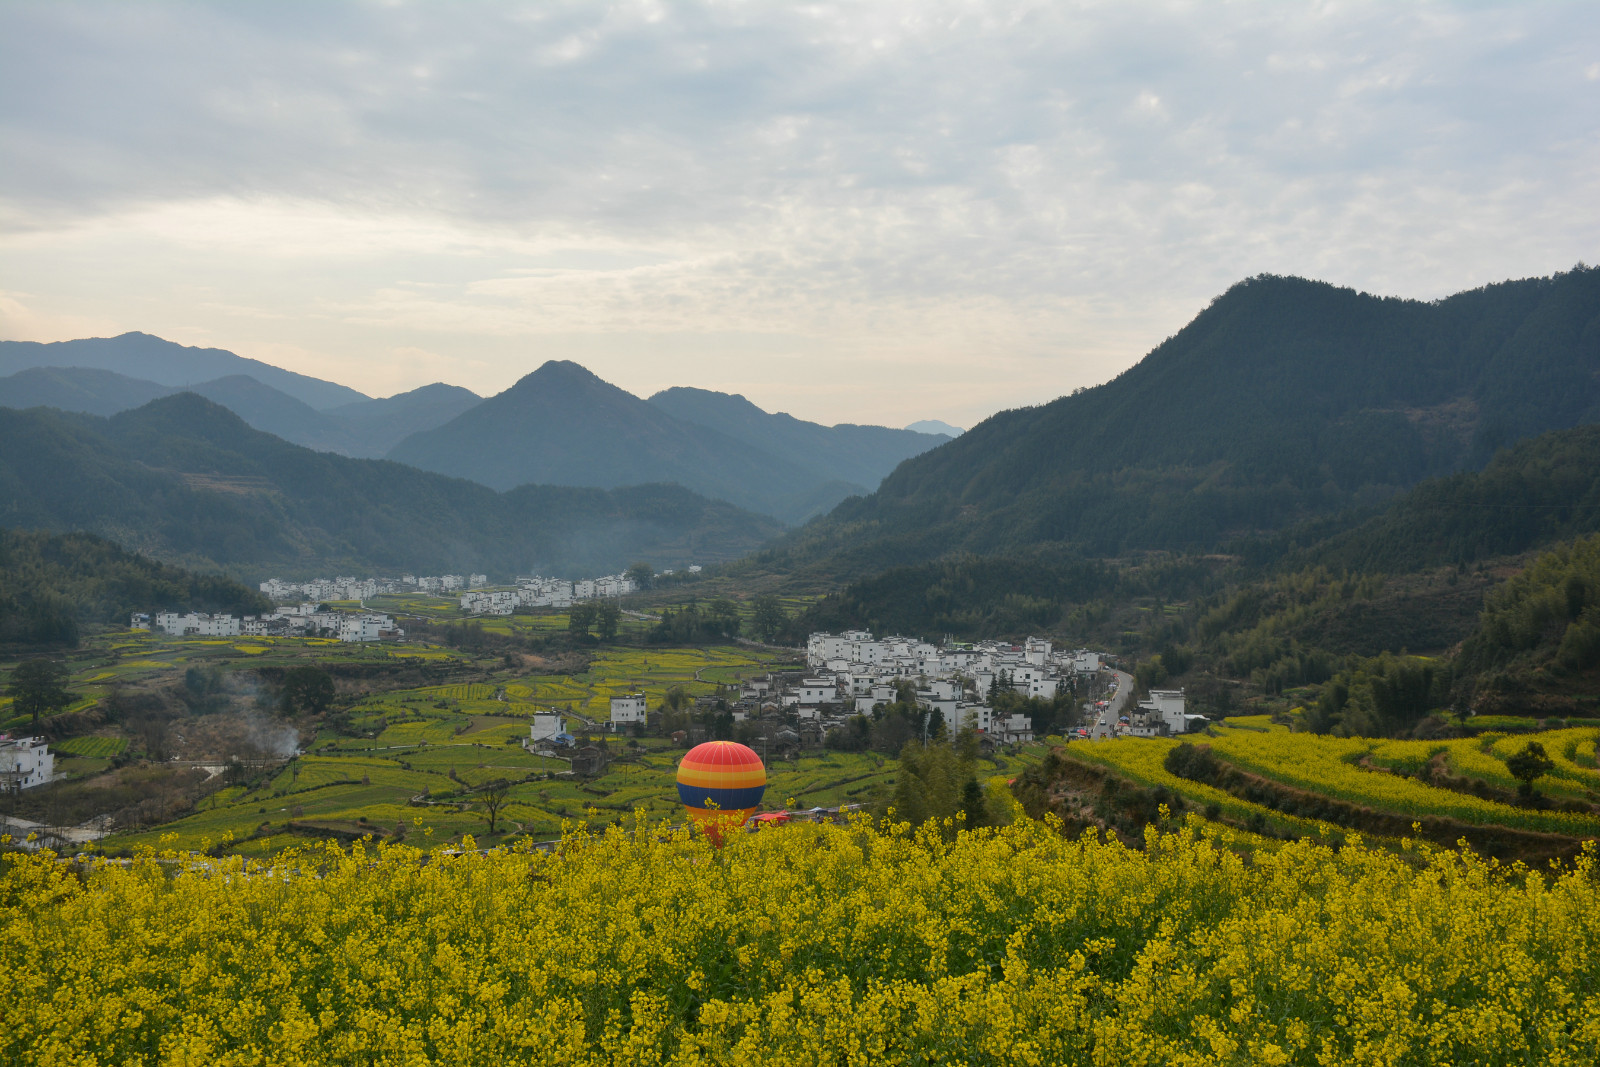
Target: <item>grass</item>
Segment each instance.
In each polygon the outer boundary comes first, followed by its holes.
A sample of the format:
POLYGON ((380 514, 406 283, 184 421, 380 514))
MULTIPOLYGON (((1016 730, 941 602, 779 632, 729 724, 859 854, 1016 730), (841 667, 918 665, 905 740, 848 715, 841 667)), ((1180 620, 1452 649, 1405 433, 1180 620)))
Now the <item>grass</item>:
POLYGON ((50 748, 59 753, 84 758, 110 758, 122 753, 127 747, 126 739, 118 737, 84 736, 53 743, 50 748))

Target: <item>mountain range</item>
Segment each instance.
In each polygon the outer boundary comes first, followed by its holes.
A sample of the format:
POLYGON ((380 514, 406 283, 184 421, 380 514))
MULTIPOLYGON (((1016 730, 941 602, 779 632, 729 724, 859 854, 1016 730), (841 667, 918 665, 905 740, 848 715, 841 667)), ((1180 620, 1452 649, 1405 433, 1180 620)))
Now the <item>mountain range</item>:
POLYGON ((48 343, 0 340, 0 376, 39 367, 96 369, 116 372, 124 377, 176 388, 234 375, 246 375, 319 411, 371 399, 354 389, 287 370, 221 349, 184 346, 148 334, 132 332, 109 338, 91 338, 48 343))
POLYGON ((824 426, 761 410, 742 397, 696 389, 672 388, 645 401, 603 380, 574 362, 551 360, 507 389, 440 426, 411 435, 388 454, 388 458, 424 469, 469 478, 499 490, 525 484, 571 484, 610 487, 642 483, 673 483, 794 524, 823 512, 848 496, 865 494, 902 460, 949 440, 944 437, 878 427, 824 426))
MULTIPOLYGON (((327 568, 334 559, 361 560, 373 567, 511 569, 674 552, 698 562, 732 558, 779 529, 830 508, 741 565, 826 586, 922 561, 972 557, 1022 559, 1042 549, 1076 558, 1139 558, 1147 553, 1280 552, 1346 531, 1339 557, 1354 566, 1384 566, 1396 539, 1446 536, 1431 510, 1384 512, 1385 505, 1423 481, 1479 471, 1500 449, 1537 435, 1600 422, 1600 270, 1582 267, 1548 277, 1505 282, 1429 302, 1375 296, 1305 279, 1262 275, 1235 285, 1136 365, 1106 384, 1035 407, 1000 413, 953 439, 879 427, 822 426, 763 411, 741 397, 682 387, 639 399, 571 362, 548 362, 499 395, 481 400, 442 385, 382 401, 358 398, 307 411, 320 418, 415 429, 388 449, 389 464, 306 451, 254 431, 197 395, 166 395, 104 420, 46 410, 0 412, 10 435, 0 469, 0 524, 95 530, 129 546, 153 545, 168 558, 327 568), (1359 533, 1362 520, 1389 522, 1388 533, 1359 533), (725 520, 729 534, 712 549, 707 538, 725 520)), ((55 388, 61 405, 145 401, 163 382, 38 367, 0 381, 0 402, 55 388)), ((308 418, 297 399, 248 375, 221 374, 198 387, 262 422, 308 418)), ((1557 489, 1576 452, 1559 448, 1546 481, 1557 489)), ((53 346, 0 346, 0 368, 53 346)), ((160 372, 197 366, 197 349, 179 352, 160 372)), ((1459 549, 1483 524, 1447 534, 1459 549)), ((146 354, 162 342, 131 334, 146 354)))
POLYGON ((849 496, 869 493, 899 462, 949 440, 946 435, 850 424, 829 427, 763 411, 743 397, 697 389, 669 389, 645 401, 601 380, 575 363, 551 361, 492 399, 440 382, 382 400, 218 350, 187 348, 141 333, 48 345, 0 341, 0 390, 0 402, 12 408, 46 407, 109 416, 180 391, 194 392, 230 409, 255 428, 309 448, 356 457, 389 457, 421 468, 468 478, 495 489, 544 484, 606 488, 670 482, 794 524, 812 518, 849 496))
POLYGON ((351 458, 304 448, 250 427, 229 410, 193 393, 180 392, 106 418, 41 408, 0 410, 0 527, 91 532, 166 562, 224 570, 241 578, 306 577, 333 573, 484 572, 502 579, 525 572, 578 576, 614 572, 638 559, 668 567, 738 558, 782 531, 779 523, 677 487, 657 485, 615 489, 524 485, 507 492, 386 461, 351 458))

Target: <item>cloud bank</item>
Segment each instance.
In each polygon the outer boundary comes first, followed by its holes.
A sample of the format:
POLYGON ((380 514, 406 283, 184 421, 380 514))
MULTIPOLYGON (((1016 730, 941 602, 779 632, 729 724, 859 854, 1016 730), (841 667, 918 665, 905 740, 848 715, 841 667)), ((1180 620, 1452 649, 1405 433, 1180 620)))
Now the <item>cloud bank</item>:
POLYGON ((1043 401, 1129 366, 1234 280, 1263 271, 1308 275, 1381 293, 1425 297, 1594 259, 1600 232, 1600 22, 1583 5, 821 3, 817 4, 50 4, 0 9, 0 332, 40 340, 134 329, 224 347, 381 394, 439 379, 495 392, 547 358, 573 358, 640 394, 674 383, 723 388, 818 421, 906 422, 931 415, 967 426, 998 408, 1043 401))

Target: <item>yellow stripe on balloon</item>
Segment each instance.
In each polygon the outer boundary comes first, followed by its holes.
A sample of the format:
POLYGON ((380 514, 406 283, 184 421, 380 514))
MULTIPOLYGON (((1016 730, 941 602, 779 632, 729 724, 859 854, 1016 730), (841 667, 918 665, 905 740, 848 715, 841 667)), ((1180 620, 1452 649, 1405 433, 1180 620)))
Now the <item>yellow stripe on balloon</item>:
POLYGON ((730 771, 724 769, 702 770, 698 768, 680 767, 677 777, 678 782, 687 785, 708 788, 748 788, 766 784, 766 774, 763 768, 754 768, 750 770, 730 771))

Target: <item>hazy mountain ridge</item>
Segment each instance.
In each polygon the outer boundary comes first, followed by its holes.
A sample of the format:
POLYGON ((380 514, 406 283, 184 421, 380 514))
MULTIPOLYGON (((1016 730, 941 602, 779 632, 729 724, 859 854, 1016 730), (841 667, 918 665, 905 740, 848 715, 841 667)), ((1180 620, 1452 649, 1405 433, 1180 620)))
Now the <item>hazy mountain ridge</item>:
POLYGON ((785 413, 768 413, 742 396, 689 387, 674 387, 650 396, 649 402, 682 421, 711 428, 772 455, 785 456, 823 479, 851 483, 869 489, 878 485, 902 461, 948 441, 950 437, 877 426, 839 424, 829 427, 795 418, 785 413))
POLYGON ((255 428, 309 448, 358 457, 387 457, 503 490, 522 484, 555 484, 609 488, 633 484, 674 483, 792 523, 803 522, 875 487, 902 460, 946 441, 946 437, 876 426, 825 426, 762 410, 742 397, 686 387, 664 391, 648 402, 603 381, 575 363, 552 360, 490 402, 461 387, 437 383, 379 400, 349 390, 329 395, 325 383, 261 364, 218 349, 190 349, 140 333, 121 337, 44 345, 12 342, 0 350, 0 370, 39 362, 0 380, 0 404, 16 408, 44 406, 108 416, 186 389, 231 409, 255 428), (57 365, 81 357, 84 366, 57 365))
POLYGON ((387 455, 390 459, 504 489, 527 483, 611 486, 642 482, 670 482, 788 522, 802 522, 845 498, 866 492, 904 454, 941 440, 880 427, 823 427, 787 416, 768 414, 740 397, 694 389, 669 390, 647 402, 569 361, 549 361, 508 389, 441 426, 411 435, 387 455))
POLYGON ((50 367, 24 370, 0 380, 0 404, 18 409, 40 406, 104 416, 135 408, 156 398, 186 391, 202 395, 232 411, 253 427, 309 448, 363 458, 378 458, 409 433, 446 421, 482 400, 466 389, 437 383, 384 399, 368 399, 322 411, 249 375, 235 374, 181 388, 128 377, 113 371, 92 368, 50 367))
POLYGON ((76 367, 114 371, 127 377, 177 388, 243 373, 318 410, 371 399, 349 387, 287 370, 222 349, 185 346, 136 331, 110 338, 91 338, 47 343, 0 340, 0 376, 35 367, 76 367))
POLYGON ((408 570, 481 571, 503 577, 529 570, 582 575, 611 571, 641 557, 663 567, 736 558, 778 533, 779 525, 673 486, 640 486, 611 490, 526 485, 510 493, 380 460, 356 459, 306 449, 253 429, 231 412, 193 393, 179 393, 106 419, 41 409, 0 411, 0 527, 90 531, 158 559, 194 566, 219 566, 244 577, 342 572, 393 573, 408 570))

